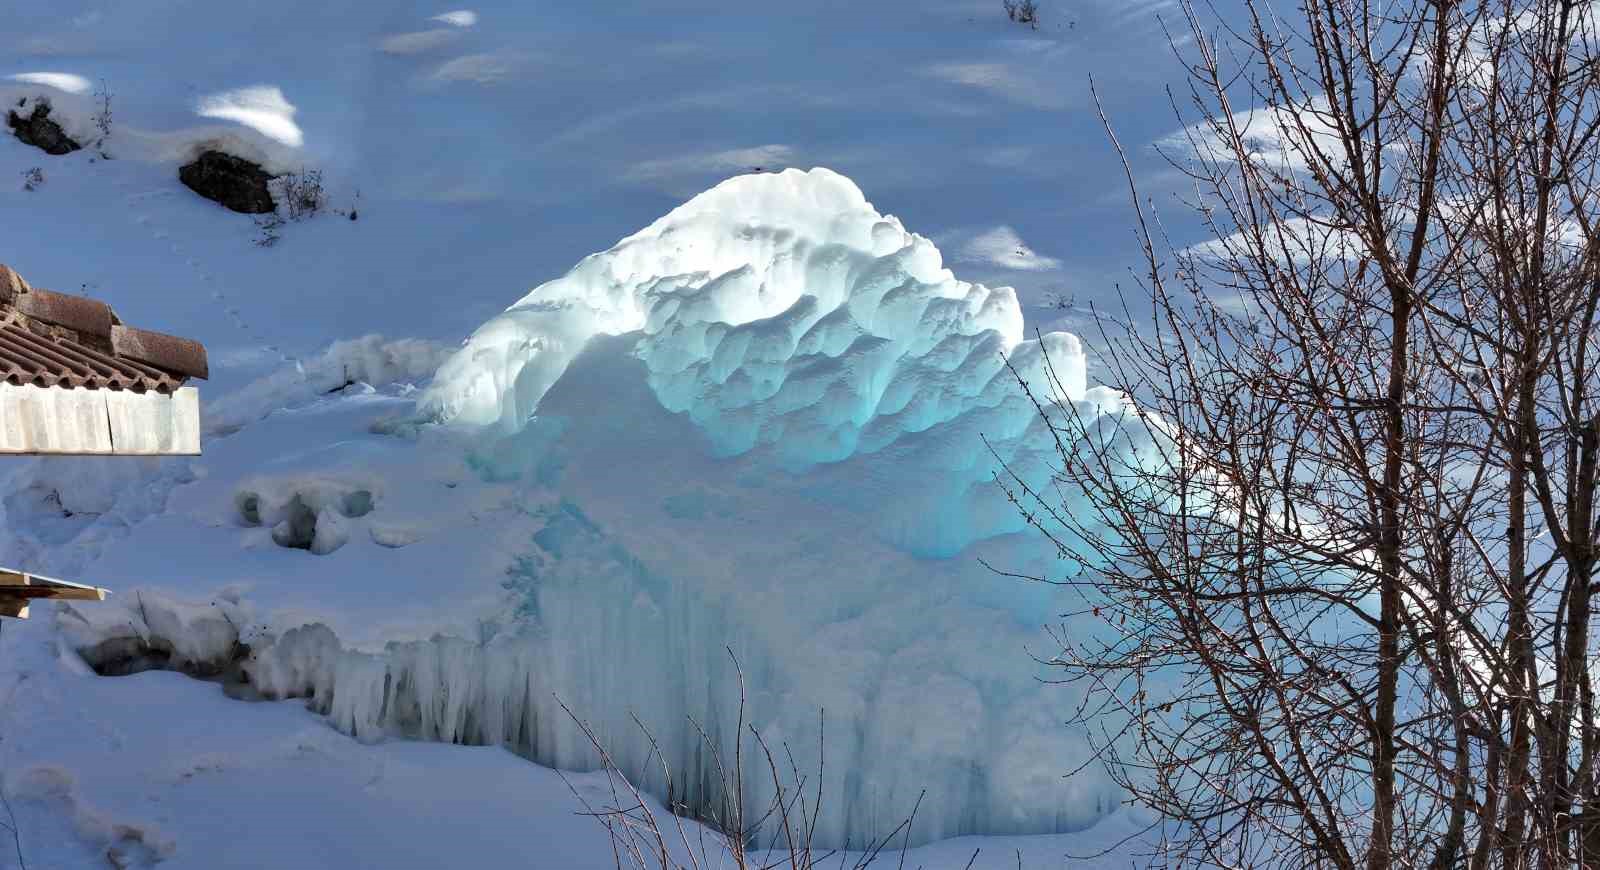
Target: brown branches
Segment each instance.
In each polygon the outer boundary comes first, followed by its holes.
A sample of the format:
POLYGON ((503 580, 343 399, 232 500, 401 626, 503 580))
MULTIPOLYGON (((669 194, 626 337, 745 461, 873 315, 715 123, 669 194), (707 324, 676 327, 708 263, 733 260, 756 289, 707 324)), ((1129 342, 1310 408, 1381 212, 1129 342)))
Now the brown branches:
POLYGON ((1600 737, 1595 718, 1592 606, 1600 554, 1600 406, 1594 372, 1600 349, 1600 145, 1600 4, 1578 0, 1305 0, 1292 22, 1264 2, 1247 2, 1245 19, 1214 26, 1185 2, 1192 123, 1169 158, 1196 185, 1195 214, 1216 239, 1196 246, 1175 245, 1123 156, 1145 262, 1120 320, 1102 319, 1110 384, 1132 398, 1119 417, 1042 401, 1055 390, 1026 388, 1057 439, 1059 467, 1053 480, 1002 479, 1014 503, 1059 550, 1064 593, 1081 595, 1080 613, 1054 633, 1062 651, 1052 663, 1091 691, 1080 719, 1101 735, 1099 757, 1132 795, 1178 824, 1163 846, 1167 860, 1247 866, 1600 866, 1600 737))

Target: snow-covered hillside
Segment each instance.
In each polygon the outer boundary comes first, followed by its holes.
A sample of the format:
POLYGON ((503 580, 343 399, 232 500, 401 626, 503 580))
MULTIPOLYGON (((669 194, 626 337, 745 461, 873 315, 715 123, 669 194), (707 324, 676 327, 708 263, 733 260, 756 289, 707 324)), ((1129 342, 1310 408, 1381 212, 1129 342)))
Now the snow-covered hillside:
MULTIPOLYGON (((1118 184, 1086 101, 1081 72, 1162 51, 1152 5, 1092 4, 1029 32, 986 3, 922 3, 914 13, 848 4, 672 4, 581 8, 289 2, 224 9, 182 0, 139 6, 19 1, 6 35, 0 94, 9 105, 47 100, 68 133, 95 146, 57 158, 0 135, 0 258, 40 286, 103 298, 131 321, 205 341, 215 377, 202 386, 206 454, 197 460, 11 459, 0 462, 0 563, 111 587, 113 600, 7 625, 0 637, 0 773, 33 867, 123 862, 180 866, 609 866, 612 855, 559 778, 509 752, 401 740, 499 744, 547 765, 587 770, 596 759, 556 700, 593 722, 630 776, 663 793, 631 714, 650 726, 675 769, 705 774, 689 715, 726 743, 738 692, 726 646, 743 666, 753 722, 810 767, 824 710, 830 790, 817 840, 852 845, 893 829, 923 794, 910 842, 980 833, 1057 836, 933 843, 915 863, 1013 866, 1015 847, 1043 866, 1114 843, 1137 823, 1094 767, 1072 777, 1089 745, 1063 724, 1077 697, 1032 662, 1060 605, 1052 590, 991 575, 977 557, 1026 571, 1049 563, 989 481, 997 464, 982 436, 1023 473, 1041 474, 1051 449, 1000 357, 1037 376, 1036 328, 1082 325, 1073 311, 1039 304, 1060 291, 1091 299, 1123 263, 1118 184), (328 208, 265 246, 259 223, 200 199, 176 181, 176 166, 213 146, 285 171, 322 170, 328 208), (251 691, 311 699, 248 704, 171 672, 96 678, 78 657, 211 673, 246 646, 251 691), (488 832, 530 824, 544 847, 488 832), (284 844, 273 830, 305 830, 310 841, 284 844), (426 821, 454 846, 411 832, 426 821)), ((1076 338, 1042 338, 1085 414, 1117 410, 1076 338)), ((1101 85, 1131 102, 1151 92, 1160 64, 1146 63, 1101 85)), ((1171 125, 1139 117, 1132 135, 1151 140, 1171 125)))

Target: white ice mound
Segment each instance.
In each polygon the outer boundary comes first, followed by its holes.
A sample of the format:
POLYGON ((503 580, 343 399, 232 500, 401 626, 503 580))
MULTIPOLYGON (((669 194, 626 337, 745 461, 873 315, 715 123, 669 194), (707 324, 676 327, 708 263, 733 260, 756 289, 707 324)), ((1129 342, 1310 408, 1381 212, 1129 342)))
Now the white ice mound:
MULTIPOLYGON (((1041 628, 1070 606, 1057 587, 1002 578, 982 568, 978 559, 1019 572, 1048 573, 1059 555, 1032 534, 992 479, 1001 465, 1034 484, 1045 483, 1058 460, 1057 436, 1015 380, 1024 377, 1050 412, 1097 418, 1086 437, 1126 440, 1110 449, 1139 450, 1138 434, 1117 420, 1124 400, 1103 388, 1086 389, 1083 350, 1069 334, 1027 342, 1014 292, 957 281, 932 243, 875 211, 850 180, 820 169, 744 176, 727 181, 535 291, 477 331, 440 369, 421 405, 431 416, 486 428, 472 461, 485 478, 522 481, 527 514, 543 525, 507 574, 506 630, 488 642, 455 639, 342 657, 319 700, 346 731, 506 744, 557 767, 593 767, 597 758, 552 698, 560 697, 591 722, 629 777, 664 797, 663 761, 700 803, 717 773, 695 721, 728 758, 739 709, 728 649, 740 658, 755 723, 806 771, 816 770, 826 712, 827 798, 814 834, 827 847, 867 843, 894 831, 924 796, 909 835, 914 842, 960 834, 1065 832, 1092 825, 1117 799, 1113 787, 1093 769, 1065 778, 1092 754, 1084 733, 1064 727, 1080 699, 1028 656, 1051 652, 1041 628), (660 742, 641 737, 634 714, 660 742)), ((745 780, 757 806, 771 794, 755 777, 745 780)))
MULTIPOLYGON (((993 404, 995 383, 1015 384, 1001 362, 1005 353, 1030 374, 1040 360, 1036 343, 1023 341, 1023 317, 1012 290, 961 282, 944 266, 937 247, 874 209, 854 182, 827 169, 737 176, 694 198, 606 252, 589 256, 563 277, 540 286, 476 332, 440 370, 421 407, 438 418, 514 431, 522 426, 578 352, 595 336, 642 332, 636 352, 649 368, 651 386, 665 408, 688 412, 722 454, 738 454, 761 443, 777 443, 793 464, 833 461, 950 419, 975 403, 993 404)), ((1075 337, 1059 334, 1045 338, 1069 400, 1084 398, 1084 356, 1075 337)))

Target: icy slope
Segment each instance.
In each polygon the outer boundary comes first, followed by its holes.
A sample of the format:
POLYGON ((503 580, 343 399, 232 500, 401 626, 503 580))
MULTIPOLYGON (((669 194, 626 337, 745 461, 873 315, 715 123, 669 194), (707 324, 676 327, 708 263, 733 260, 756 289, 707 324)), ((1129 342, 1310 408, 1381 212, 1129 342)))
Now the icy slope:
MULTIPOLYGON (((666 789, 630 714, 650 727, 680 782, 706 783, 715 773, 689 719, 701 720, 728 755, 738 695, 726 646, 740 659, 760 725, 789 743, 806 770, 815 764, 819 711, 826 711, 831 792, 816 836, 832 846, 881 836, 901 821, 927 789, 911 837, 920 841, 966 833, 1038 833, 1086 828, 1111 807, 1116 795, 1095 772, 1060 778, 1088 757, 1087 741, 1061 726, 1075 699, 1068 689, 1040 686, 1026 651, 1061 606, 1051 590, 989 575, 974 557, 1021 570, 1042 570, 1048 557, 1023 524, 991 479, 1001 461, 1037 483, 1054 460, 1054 440, 1004 362, 1044 391, 1044 347, 1062 381, 1060 412, 1093 416, 1123 408, 1118 395, 1085 387, 1083 351, 1070 335, 1025 341, 1013 292, 957 281, 931 243, 876 212, 848 178, 820 169, 734 177, 535 291, 480 329, 440 371, 419 404, 432 416, 485 427, 490 440, 472 460, 488 480, 512 480, 555 496, 514 576, 533 628, 481 647, 436 641, 351 660, 310 679, 340 726, 367 736, 395 730, 445 739, 519 744, 536 759, 567 768, 595 761, 551 696, 590 717, 632 775, 666 789)), ((747 784, 757 802, 766 797, 760 781, 747 784)))

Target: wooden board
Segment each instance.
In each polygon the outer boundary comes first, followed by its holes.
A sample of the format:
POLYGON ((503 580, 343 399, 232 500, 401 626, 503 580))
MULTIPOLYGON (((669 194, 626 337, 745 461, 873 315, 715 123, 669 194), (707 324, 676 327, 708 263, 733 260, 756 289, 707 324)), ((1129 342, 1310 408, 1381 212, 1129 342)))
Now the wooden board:
POLYGON ((36 599, 59 600, 96 601, 105 600, 107 590, 96 587, 36 576, 8 569, 0 569, 0 617, 27 618, 29 602, 36 599))

